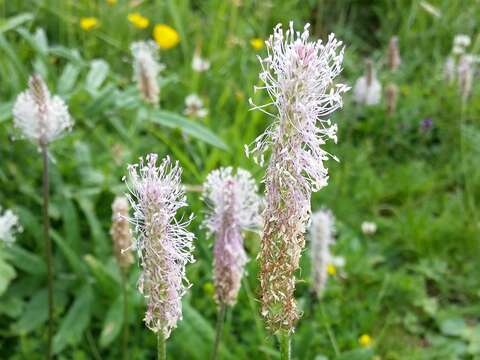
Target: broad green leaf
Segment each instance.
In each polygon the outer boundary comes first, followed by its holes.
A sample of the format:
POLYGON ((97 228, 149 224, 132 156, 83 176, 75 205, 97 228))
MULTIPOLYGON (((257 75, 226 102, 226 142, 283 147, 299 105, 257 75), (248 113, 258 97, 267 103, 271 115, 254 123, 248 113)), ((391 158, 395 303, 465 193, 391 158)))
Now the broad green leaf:
POLYGON ((70 61, 79 66, 81 66, 85 65, 85 63, 77 49, 71 49, 61 46, 57 45, 59 46, 53 46, 49 48, 49 54, 57 56, 63 58, 70 61))
POLYGON ((35 294, 25 306, 25 311, 17 322, 13 326, 16 333, 23 334, 27 333, 33 330, 42 324, 47 320, 48 316, 48 304, 47 291, 46 289, 42 289, 35 294))
POLYGON ((21 27, 16 30, 29 44, 36 52, 42 56, 46 56, 48 52, 48 42, 44 30, 39 27, 33 36, 30 31, 23 27, 21 27))
POLYGON ((2 103, 4 102, 0 103, 0 123, 5 121, 11 118, 12 114, 11 116, 12 103, 10 102, 8 102, 2 103))
POLYGON ((22 313, 23 305, 24 307, 24 302, 19 298, 13 295, 10 295, 10 297, 7 293, 5 296, 0 299, 0 314, 4 314, 12 318, 16 318, 22 313))
POLYGON ((103 348, 109 345, 118 335, 122 329, 124 321, 123 302, 123 296, 118 296, 108 311, 106 315, 104 323, 100 337, 100 346, 103 348))
POLYGON ((102 113, 105 109, 110 109, 112 104, 113 104, 117 95, 117 90, 114 85, 108 83, 102 90, 95 94, 93 101, 91 101, 89 105, 85 110, 85 117, 89 118, 102 113))
POLYGON ((70 92, 74 87, 80 72, 80 67, 69 62, 65 67, 58 81, 57 88, 58 93, 62 94, 66 94, 70 92))
POLYGON ((119 283, 117 278, 112 274, 109 271, 104 264, 95 258, 91 255, 85 255, 84 259, 88 265, 100 289, 107 295, 111 296, 115 296, 118 292, 117 288, 119 283))
POLYGON ((91 306, 94 299, 93 292, 89 285, 85 285, 78 293, 73 304, 68 311, 61 323, 58 331, 53 338, 53 351, 56 355, 63 350, 68 345, 74 345, 81 341, 84 330, 86 329, 90 321, 91 315, 91 306))
POLYGON ((461 336, 465 330, 467 326, 467 325, 464 319, 459 317, 451 317, 453 318, 448 318, 444 320, 440 323, 440 328, 442 333, 446 335, 453 336, 461 336))
POLYGON ((19 269, 31 275, 36 276, 44 276, 46 273, 46 266, 44 260, 40 256, 15 245, 14 245, 5 250, 11 263, 19 269))
POLYGON ((228 147, 225 142, 209 129, 198 123, 188 119, 180 115, 170 112, 161 110, 152 111, 152 121, 163 126, 170 128, 178 129, 195 138, 222 149, 228 150, 228 147))
POLYGON ((92 60, 89 71, 86 78, 86 86, 87 90, 91 93, 95 93, 102 84, 106 78, 108 74, 109 70, 109 66, 107 62, 103 60, 99 59, 94 59, 96 60, 92 60))
POLYGON ((67 261, 72 269, 77 275, 81 276, 85 276, 85 266, 78 254, 74 251, 68 243, 56 232, 52 231, 51 235, 55 243, 62 252, 67 260, 67 261))
POLYGON ((92 202, 90 198, 80 197, 76 197, 76 198, 81 209, 83 213, 87 220, 93 240, 94 248, 94 254, 98 257, 101 255, 105 255, 109 253, 109 241, 102 226, 102 225, 95 212, 95 209, 92 202))
POLYGON ((0 257, 0 296, 5 292, 9 285, 11 281, 15 278, 16 274, 15 270, 10 264, 6 262, 4 258, 0 257))
POLYGON ((33 19, 33 15, 29 13, 23 13, 6 19, 2 21, 0 21, 0 34, 2 34, 19 26, 20 25, 33 19))

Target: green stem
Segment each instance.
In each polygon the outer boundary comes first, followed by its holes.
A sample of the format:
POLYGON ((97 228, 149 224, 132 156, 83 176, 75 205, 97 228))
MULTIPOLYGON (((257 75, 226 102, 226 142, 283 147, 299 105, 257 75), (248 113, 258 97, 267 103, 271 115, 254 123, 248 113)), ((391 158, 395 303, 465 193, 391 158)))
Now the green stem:
POLYGON ((53 277, 52 254, 52 245, 49 233, 49 226, 50 228, 48 211, 49 203, 49 186, 48 163, 48 149, 46 145, 41 146, 43 162, 43 233, 44 237, 47 266, 48 297, 48 338, 46 359, 52 359, 53 319, 53 277))
POLYGON ((278 338, 280 349, 280 359, 283 360, 290 360, 291 358, 291 341, 290 334, 286 331, 282 331, 278 334, 278 338))
POLYGON ((163 330, 159 329, 157 333, 157 348, 158 360, 166 360, 166 344, 165 337, 163 333, 163 330))
POLYGON ((226 305, 223 303, 221 303, 218 314, 216 328, 216 333, 213 351, 212 356, 212 360, 217 360, 218 356, 219 347, 221 339, 225 317, 226 305))
POLYGON ((123 330, 123 358, 124 360, 128 360, 128 339, 129 335, 128 312, 128 279, 127 274, 125 269, 121 269, 123 286, 124 315, 123 330))

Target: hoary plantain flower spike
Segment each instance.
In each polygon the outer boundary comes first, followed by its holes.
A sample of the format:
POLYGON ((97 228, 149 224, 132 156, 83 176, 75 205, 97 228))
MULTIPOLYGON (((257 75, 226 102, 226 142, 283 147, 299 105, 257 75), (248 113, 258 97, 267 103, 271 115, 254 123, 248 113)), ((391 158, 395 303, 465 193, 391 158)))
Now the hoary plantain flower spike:
POLYGON ((125 179, 129 192, 127 196, 133 209, 133 216, 130 220, 134 225, 136 236, 134 245, 140 259, 141 273, 138 285, 139 290, 144 296, 147 303, 147 311, 144 319, 148 328, 155 332, 161 331, 164 337, 168 338, 172 330, 182 317, 181 299, 190 285, 186 276, 185 270, 186 264, 195 261, 192 254, 194 234, 186 230, 191 221, 192 215, 185 221, 176 219, 177 210, 187 206, 184 189, 181 183, 181 169, 178 162, 172 164, 168 156, 157 165, 157 154, 148 154, 145 159, 141 158, 139 164, 129 165, 128 170, 129 176, 125 179))
POLYGON ((19 94, 13 107, 14 126, 19 129, 24 137, 41 146, 45 146, 60 136, 66 131, 71 129, 73 122, 65 103, 60 97, 51 95, 45 83, 40 75, 32 75, 29 80, 29 88, 25 91, 19 94))
POLYGON ((164 65, 157 62, 158 46, 152 41, 147 42, 133 42, 130 48, 134 59, 133 65, 134 71, 134 79, 137 83, 140 92, 146 101, 154 105, 158 105, 160 94, 160 89, 157 78, 159 73, 164 69, 164 65))
POLYGON ((309 220, 311 193, 327 185, 328 171, 324 164, 332 156, 321 148, 328 139, 337 140, 336 135, 337 126, 326 117, 342 106, 342 94, 348 90, 348 86, 333 83, 333 79, 341 72, 343 57, 342 43, 331 34, 326 42, 309 40, 308 23, 302 33, 295 31, 292 23, 285 33, 279 24, 265 44, 269 55, 264 59, 259 59, 262 67, 260 78, 265 85, 259 89, 266 90, 271 100, 269 104, 253 107, 273 116, 275 122, 246 149, 247 155, 252 154, 258 163, 263 164, 267 149, 271 151, 265 177, 266 205, 263 215, 264 226, 260 254, 261 312, 269 329, 273 332, 280 330, 292 332, 299 315, 294 297, 295 283, 295 273, 299 267, 299 261, 304 242, 305 227, 309 220), (277 113, 270 113, 265 109, 272 104, 277 113))
MULTIPOLYGON (((0 217, 0 242, 4 242, 8 247, 15 242, 15 237, 17 233, 22 231, 22 228, 19 222, 18 218, 11 210, 7 209, 0 217)), ((2 210, 0 206, 0 211, 2 210)))
POLYGON ((359 78, 356 82, 354 86, 353 93, 353 97, 355 102, 369 106, 379 104, 381 100, 382 86, 376 76, 373 66, 373 63, 370 59, 366 61, 366 70, 364 75, 359 78))
POLYGON ((240 287, 245 265, 247 261, 247 257, 243 244, 242 230, 253 229, 259 226, 261 221, 259 212, 261 203, 256 183, 248 171, 239 168, 235 175, 231 166, 212 171, 208 176, 204 184, 203 198, 210 208, 203 223, 210 235, 215 235, 214 254, 214 268, 215 298, 218 305, 225 304, 231 306, 235 304, 240 287))
POLYGON ((113 242, 114 254, 120 267, 123 271, 127 270, 133 262, 133 256, 131 252, 132 240, 132 235, 128 218, 129 206, 128 199, 123 196, 117 196, 112 204, 112 224, 110 232, 113 242))
POLYGON ((311 249, 312 283, 313 289, 319 299, 322 295, 327 282, 328 274, 327 267, 332 260, 332 256, 330 251, 330 247, 334 242, 334 218, 332 213, 329 210, 323 209, 312 214, 311 231, 311 249))

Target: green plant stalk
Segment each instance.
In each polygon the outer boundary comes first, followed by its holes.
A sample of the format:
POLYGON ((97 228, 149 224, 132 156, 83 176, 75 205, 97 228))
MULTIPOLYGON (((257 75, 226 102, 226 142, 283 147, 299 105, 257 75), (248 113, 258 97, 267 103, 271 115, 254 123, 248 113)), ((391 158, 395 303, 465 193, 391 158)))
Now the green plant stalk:
POLYGON ((290 360, 291 358, 291 341, 290 334, 286 331, 282 330, 278 335, 277 334, 280 348, 280 359, 283 360, 290 360))
POLYGON ((157 359, 160 360, 166 360, 166 344, 165 337, 162 330, 158 330, 160 331, 157 331, 157 359))
POLYGON ((226 307, 225 303, 221 303, 218 314, 216 328, 216 333, 213 351, 212 354, 212 360, 217 360, 218 357, 219 347, 221 340, 222 333, 225 320, 225 315, 226 307))
POLYGON ((129 336, 128 311, 128 277, 125 269, 121 269, 122 277, 123 297, 124 311, 123 318, 124 316, 123 323, 123 337, 122 341, 123 351, 123 360, 129 360, 128 353, 128 340, 129 336))
POLYGON ((49 186, 48 163, 48 149, 46 144, 41 145, 41 149, 43 161, 43 185, 42 183, 43 191, 43 233, 44 237, 47 266, 48 297, 48 330, 47 351, 46 358, 51 360, 52 356, 53 321, 53 277, 52 254, 52 243, 49 234, 49 227, 50 227, 48 211, 49 205, 49 186))

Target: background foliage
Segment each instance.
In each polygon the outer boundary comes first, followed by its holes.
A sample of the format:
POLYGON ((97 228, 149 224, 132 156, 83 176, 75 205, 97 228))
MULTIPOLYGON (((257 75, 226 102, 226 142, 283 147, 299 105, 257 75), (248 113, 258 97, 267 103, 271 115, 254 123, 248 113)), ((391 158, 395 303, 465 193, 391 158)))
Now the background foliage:
MULTIPOLYGON (((442 13, 438 18, 425 10, 420 0, 334 1, 258 1, 194 0, 122 1, 110 6, 107 1, 39 0, 0 0, 0 204, 16 211, 24 228, 14 247, 0 249, 0 357, 6 359, 43 358, 47 312, 46 275, 41 234, 41 161, 38 150, 26 141, 12 141, 18 135, 12 128, 11 107, 16 95, 25 88, 28 77, 34 71, 43 75, 52 89, 66 99, 75 122, 74 132, 52 145, 52 202, 50 210, 54 243, 56 333, 53 346, 60 359, 117 359, 120 355, 120 330, 124 321, 129 323, 131 359, 154 358, 155 338, 142 324, 143 300, 134 288, 139 273, 134 265, 130 274, 130 317, 123 319, 120 279, 109 236, 112 199, 125 190, 121 180, 127 165, 148 152, 172 155, 184 168, 184 183, 198 185, 212 169, 223 165, 244 166, 260 180, 263 171, 243 155, 243 145, 251 142, 270 122, 261 112, 249 112, 248 100, 258 80, 257 51, 250 46, 250 38, 266 38, 277 22, 312 23, 314 33, 323 38, 332 31, 347 45, 343 80, 351 85, 363 71, 363 58, 374 58, 382 82, 395 81, 401 89, 397 114, 387 118, 385 104, 365 109, 354 104, 347 93, 344 109, 333 116, 339 127, 339 143, 328 147, 342 162, 329 161, 330 185, 314 196, 313 209, 329 206, 337 217, 337 243, 333 252, 346 258, 346 267, 330 280, 323 301, 314 303, 309 293, 309 253, 305 250, 296 294, 304 313, 294 337, 294 354, 297 359, 446 359, 480 358, 479 222, 480 172, 478 165, 480 150, 480 88, 475 85, 470 100, 463 105, 456 88, 442 81, 442 67, 457 32, 472 35, 474 53, 479 53, 479 1, 430 1, 442 13), (130 41, 150 38, 153 23, 168 23, 180 33, 180 46, 160 54, 167 67, 161 80, 161 111, 143 104, 132 81, 130 41), (203 98, 211 114, 204 120, 182 118, 185 97, 194 91, 203 98), (392 76, 385 68, 385 50, 390 36, 398 34, 403 62, 400 71, 392 76), (191 59, 197 45, 213 65, 207 73, 198 74, 191 70, 191 59), (135 10, 150 18, 151 26, 141 31, 127 22, 126 15, 135 10), (97 16, 101 25, 88 33, 77 25, 82 16, 97 16), (359 229, 363 221, 376 221, 380 230, 368 238, 359 229), (419 122, 428 117, 434 121, 431 131, 421 132, 419 122), (374 339, 370 347, 362 348, 357 339, 367 333, 374 339)), ((170 357, 177 359, 207 359, 212 346, 216 309, 213 299, 211 242, 198 226, 202 219, 202 204, 197 193, 188 193, 189 201, 196 218, 192 227, 196 234, 196 262, 187 269, 193 286, 184 300, 184 318, 167 344, 170 357)), ((256 302, 258 236, 250 234, 245 242, 251 259, 237 305, 228 313, 222 358, 227 359, 278 359, 273 339, 265 333, 256 302)))

